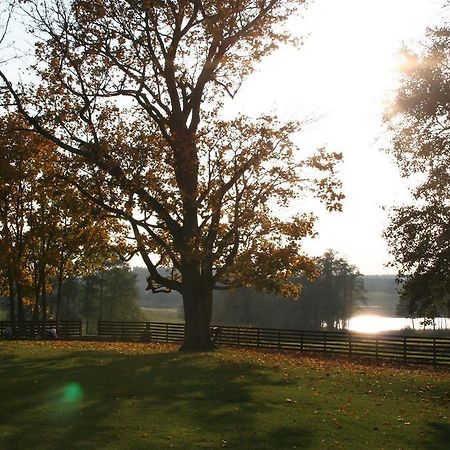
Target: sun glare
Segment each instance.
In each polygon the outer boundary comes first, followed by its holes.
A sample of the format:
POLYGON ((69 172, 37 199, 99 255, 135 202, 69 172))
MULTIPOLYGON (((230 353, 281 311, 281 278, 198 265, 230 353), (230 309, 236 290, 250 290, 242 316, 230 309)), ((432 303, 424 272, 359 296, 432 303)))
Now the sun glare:
POLYGON ((418 18, 408 17, 408 2, 403 0, 391 1, 366 2, 351 0, 341 2, 326 2, 328 10, 324 24, 322 14, 320 23, 311 16, 310 26, 312 30, 310 41, 311 52, 325 56, 318 59, 316 72, 324 74, 316 79, 324 93, 323 102, 339 109, 340 115, 355 118, 362 117, 362 112, 371 113, 374 109, 378 109, 389 91, 395 86, 398 51, 402 44, 402 40, 409 40, 411 22, 418 18), (320 33, 314 33, 313 29, 320 29, 320 33))
POLYGON ((396 85, 399 51, 403 43, 422 35, 427 24, 427 16, 420 15, 422 0, 411 9, 410 0, 380 0, 376 3, 357 0, 345 0, 338 2, 315 0, 303 16, 290 20, 290 30, 304 40, 304 45, 298 50, 286 47, 282 48, 261 63, 256 73, 243 85, 237 102, 227 112, 241 112, 258 115, 272 109, 284 119, 300 119, 314 115, 328 122, 327 140, 347 144, 363 135, 374 134, 379 131, 379 122, 374 116, 379 117, 383 109, 383 101, 396 85))
POLYGON ((365 333, 374 334, 389 330, 389 326, 387 321, 385 317, 373 315, 362 315, 360 316, 356 316, 350 319, 349 328, 352 331, 360 333, 365 333))

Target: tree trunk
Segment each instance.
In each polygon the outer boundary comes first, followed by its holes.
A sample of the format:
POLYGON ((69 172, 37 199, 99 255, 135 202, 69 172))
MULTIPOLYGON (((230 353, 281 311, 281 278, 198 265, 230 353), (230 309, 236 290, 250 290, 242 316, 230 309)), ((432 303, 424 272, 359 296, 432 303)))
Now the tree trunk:
POLYGON ((35 296, 31 320, 31 329, 34 338, 36 331, 38 335, 40 332, 38 324, 39 324, 40 314, 39 315, 40 309, 41 283, 42 281, 41 270, 38 266, 38 264, 35 260, 34 265, 34 292, 35 296))
POLYGON ((37 337, 40 333, 39 324, 39 315, 40 291, 41 293, 40 285, 37 285, 37 287, 35 287, 35 297, 34 302, 31 319, 30 328, 31 334, 33 338, 37 337))
POLYGON ((45 287, 46 282, 45 278, 45 274, 43 274, 43 279, 41 288, 42 296, 42 332, 45 333, 46 324, 47 320, 47 298, 46 285, 45 287))
POLYGON ((25 336, 26 332, 25 314, 23 300, 23 294, 22 285, 18 282, 17 284, 16 282, 17 302, 17 309, 18 327, 19 335, 21 336, 25 336))
POLYGON ((202 273, 197 268, 188 267, 182 273, 183 279, 182 283, 183 291, 183 300, 185 319, 185 330, 184 341, 180 349, 182 351, 207 351, 214 348, 211 338, 210 324, 211 325, 212 304, 213 288, 211 270, 207 270, 202 273))
POLYGON ((58 272, 57 285, 56 305, 56 309, 55 316, 57 331, 58 334, 59 332, 60 312, 62 296, 62 287, 63 279, 61 265, 58 272))
POLYGON ((14 336, 17 334, 16 326, 15 301, 13 277, 10 270, 8 276, 9 299, 9 317, 11 324, 11 329, 14 336))
POLYGON ((85 313, 86 311, 85 318, 86 322, 85 323, 85 334, 89 334, 89 288, 90 290, 89 282, 89 278, 87 275, 86 280, 86 284, 85 289, 86 287, 85 296, 85 313))
POLYGON ((50 293, 49 302, 49 312, 50 318, 52 318, 54 317, 55 309, 54 301, 54 297, 53 293, 50 293))
POLYGON ((99 320, 102 321, 103 319, 103 300, 104 282, 104 271, 101 272, 100 283, 100 290, 99 309, 99 320))
POLYGON ((70 295, 71 294, 67 293, 66 298, 66 314, 67 320, 71 320, 70 302, 70 295))

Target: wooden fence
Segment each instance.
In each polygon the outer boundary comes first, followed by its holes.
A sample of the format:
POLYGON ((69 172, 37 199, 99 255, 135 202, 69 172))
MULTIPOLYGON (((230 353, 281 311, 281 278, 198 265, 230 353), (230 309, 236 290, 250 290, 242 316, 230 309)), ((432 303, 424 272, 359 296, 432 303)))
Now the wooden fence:
MULTIPOLYGON (((49 320, 44 323, 28 321, 25 322, 25 335, 29 337, 34 336, 42 335, 45 330, 56 329, 59 337, 64 339, 80 337, 82 333, 82 321, 59 321, 59 326, 55 320, 49 320)), ((0 321, 0 335, 8 328, 12 329, 13 327, 11 321, 0 321)), ((14 325, 17 331, 19 327, 19 324, 17 320, 14 325)))
POLYGON ((97 325, 98 335, 105 338, 109 338, 123 340, 140 341, 142 336, 143 338, 147 329, 151 334, 151 340, 157 342, 177 343, 182 341, 184 336, 184 324, 151 322, 127 322, 105 321, 98 321, 97 325))
MULTIPOLYGON (((371 357, 377 360, 393 359, 408 363, 414 363, 440 365, 450 365, 450 338, 440 337, 426 337, 391 335, 372 335, 343 332, 287 330, 261 328, 224 326, 216 326, 212 328, 212 337, 217 344, 242 346, 265 349, 333 353, 346 355, 350 358, 355 357, 371 357)), ((184 331, 184 324, 145 322, 114 322, 100 321, 98 325, 98 334, 105 338, 136 341, 141 339, 145 330, 151 330, 151 341, 177 343, 183 341, 184 331)))

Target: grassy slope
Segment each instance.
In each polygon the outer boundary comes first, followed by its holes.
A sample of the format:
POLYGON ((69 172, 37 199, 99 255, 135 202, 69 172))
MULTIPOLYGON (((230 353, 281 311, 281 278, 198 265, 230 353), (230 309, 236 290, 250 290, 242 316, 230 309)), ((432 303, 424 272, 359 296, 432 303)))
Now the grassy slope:
POLYGON ((224 448, 243 449, 331 448, 340 449, 444 449, 450 441, 450 373, 431 370, 367 366, 301 356, 226 349, 207 354, 182 354, 167 346, 147 346, 143 344, 4 342, 0 343, 0 449, 208 449, 224 448))

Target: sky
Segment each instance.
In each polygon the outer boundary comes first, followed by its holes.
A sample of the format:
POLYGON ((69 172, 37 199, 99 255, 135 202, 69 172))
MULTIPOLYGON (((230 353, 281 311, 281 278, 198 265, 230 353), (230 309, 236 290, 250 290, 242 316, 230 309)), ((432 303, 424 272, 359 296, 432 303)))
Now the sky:
POLYGON ((364 274, 395 273, 394 269, 386 266, 390 259, 382 234, 388 223, 388 208, 406 202, 408 198, 407 182, 401 179, 393 161, 382 149, 388 145, 388 137, 382 123, 382 115, 387 99, 393 94, 398 78, 399 50, 403 44, 418 42, 423 36, 427 27, 440 22, 448 10, 443 10, 441 0, 315 0, 300 18, 291 19, 289 26, 294 33, 304 37, 304 43, 300 49, 282 48, 261 63, 254 74, 247 79, 237 97, 227 107, 227 113, 241 112, 245 114, 256 115, 270 111, 285 119, 317 118, 300 135, 297 142, 301 148, 309 149, 324 146, 331 151, 343 152, 344 160, 339 169, 345 196, 342 213, 329 213, 314 201, 301 202, 291 208, 314 212, 319 217, 315 228, 319 236, 305 243, 305 251, 316 257, 328 249, 334 249, 356 266, 364 274))

